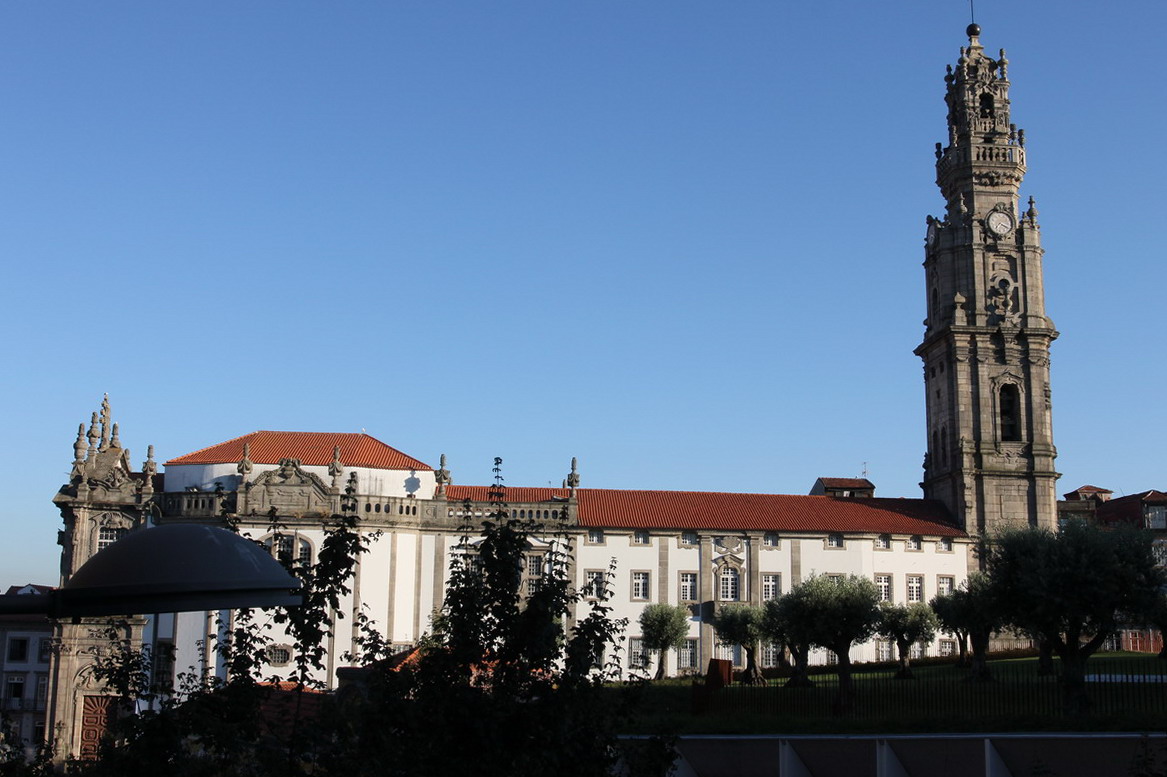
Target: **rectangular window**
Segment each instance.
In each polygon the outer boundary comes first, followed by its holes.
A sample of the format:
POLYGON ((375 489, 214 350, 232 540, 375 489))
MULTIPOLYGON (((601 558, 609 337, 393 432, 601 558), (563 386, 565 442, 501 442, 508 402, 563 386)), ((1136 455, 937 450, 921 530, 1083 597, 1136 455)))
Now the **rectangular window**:
POLYGON ((632 598, 638 600, 646 600, 650 598, 650 573, 646 571, 632 572, 632 598))
POLYGON ((604 534, 603 530, 597 529, 590 529, 587 533, 587 544, 604 544, 604 534))
POLYGON ((697 639, 686 639, 682 646, 678 650, 678 669, 684 669, 693 670, 697 669, 698 658, 697 639))
POLYGON ((679 575, 679 600, 683 602, 696 601, 697 597, 697 573, 693 572, 681 572, 679 575))
POLYGON ((630 638, 629 643, 629 654, 630 666, 634 668, 645 668, 647 665, 647 654, 644 647, 642 638, 630 638))
POLYGON ((937 595, 947 595, 952 594, 955 589, 955 579, 951 576, 938 576, 937 581, 937 595))
POLYGON ((880 550, 887 550, 891 548, 891 538, 890 534, 882 534, 877 536, 874 543, 875 549, 880 550))
POLYGON ((52 639, 47 637, 39 638, 38 647, 38 663, 49 663, 51 657, 52 647, 52 639))
POLYGON ((775 533, 766 533, 763 537, 763 547, 778 547, 780 543, 779 536, 775 533))
POLYGON ((777 599, 781 594, 781 574, 762 574, 762 599, 767 601, 777 599))
POLYGON ((1155 541, 1152 546, 1152 552, 1156 562, 1160 566, 1167 566, 1167 542, 1159 541, 1155 541))
POLYGON ((585 583, 586 595, 591 598, 602 598, 606 596, 606 573, 602 570, 585 570, 585 583))
POLYGON ((1147 528, 1154 529, 1167 529, 1167 507, 1161 506, 1149 506, 1147 509, 1147 528))
POLYGON ((17 662, 26 662, 28 658, 29 639, 24 637, 10 637, 8 643, 8 661, 17 662))
POLYGON ((879 596, 880 602, 890 602, 893 600, 892 593, 892 579, 890 574, 876 574, 874 580, 879 596))
POLYGON ((950 657, 956 654, 956 643, 952 640, 941 640, 939 643, 939 655, 943 657, 950 657))
POLYGON ((927 647, 925 643, 921 642, 915 642, 910 646, 909 653, 909 658, 914 660, 926 657, 927 651, 927 647))
POLYGON ((100 527, 98 537, 98 545, 97 550, 100 551, 113 544, 127 533, 127 529, 123 528, 109 527, 100 527))
POLYGON ((953 542, 951 537, 942 537, 938 539, 937 548, 938 552, 953 552, 953 542))
POLYGON ((644 545, 650 544, 650 537, 649 532, 641 530, 633 532, 632 540, 633 544, 644 545))
POLYGON ((922 549, 922 538, 917 535, 908 538, 906 545, 906 550, 913 551, 918 551, 922 549))
POLYGON ((543 573, 543 555, 527 555, 527 574, 531 577, 541 577, 543 573))
POLYGON ((763 668, 772 668, 780 665, 781 652, 781 646, 779 643, 767 642, 762 645, 761 658, 763 668))
POLYGON ((827 536, 826 543, 827 548, 839 549, 844 548, 844 539, 842 534, 832 533, 827 536))
POLYGON ((907 602, 912 603, 923 601, 923 575, 907 575, 907 602))
POLYGON ((48 676, 42 674, 37 677, 36 696, 36 701, 39 709, 43 709, 48 697, 48 676))
POLYGON ((19 700, 24 698, 24 693, 25 679, 23 675, 10 675, 7 679, 5 691, 5 698, 19 700))
POLYGON ((719 644, 718 651, 718 658, 731 661, 732 665, 736 667, 742 666, 742 650, 740 645, 735 645, 719 644))
POLYGON ((891 642, 886 640, 878 640, 876 643, 876 657, 878 662, 889 662, 894 660, 893 650, 893 646, 891 642))
POLYGON ((834 651, 830 650, 825 650, 825 663, 832 666, 838 664, 838 655, 834 651))
POLYGON ((687 531, 681 533, 679 541, 681 545, 690 546, 698 545, 698 536, 696 532, 687 531))
POLYGON ((738 571, 731 567, 726 567, 721 572, 719 578, 719 592, 721 601, 738 601, 740 597, 740 576, 738 571))

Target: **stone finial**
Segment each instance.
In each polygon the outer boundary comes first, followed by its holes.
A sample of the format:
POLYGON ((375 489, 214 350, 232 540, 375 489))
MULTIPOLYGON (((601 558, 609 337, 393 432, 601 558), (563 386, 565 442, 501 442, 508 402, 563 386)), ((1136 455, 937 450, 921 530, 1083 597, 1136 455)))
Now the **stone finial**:
POLYGON ((100 450, 106 450, 110 443, 111 411, 108 394, 104 394, 100 412, 100 450))
POLYGON ((98 443, 100 439, 98 413, 93 411, 91 418, 90 427, 88 431, 88 441, 89 443, 87 457, 97 450, 98 443))
POLYGON ((119 425, 115 421, 112 425, 111 437, 108 445, 113 448, 121 448, 119 437, 119 425))
POLYGON ((83 463, 85 456, 87 447, 85 433, 85 424, 81 423, 79 426, 76 440, 73 447, 74 451, 74 462, 77 464, 83 463))
POLYGON ((1019 129, 1017 132, 1018 145, 1021 147, 1025 147, 1025 132, 1023 129, 1019 129))
POLYGON ((249 443, 244 443, 242 457, 237 466, 237 471, 241 476, 244 481, 253 469, 253 462, 249 459, 250 447, 249 443))
POLYGON ((1006 80, 1007 76, 1008 58, 1007 60, 1005 49, 1002 47, 999 51, 1000 55, 999 66, 1001 78, 1006 80))
POLYGON ((435 479, 438 489, 438 495, 444 495, 447 487, 452 481, 451 471, 447 468, 447 458, 445 453, 440 455, 439 469, 435 471, 435 479))
POLYGON ((1028 200, 1028 208, 1025 213, 1025 217, 1031 225, 1036 226, 1038 211, 1035 206, 1035 202, 1034 197, 1030 196, 1028 200))
POLYGON ((573 491, 579 487, 580 479, 577 469, 577 458, 572 456, 571 465, 571 470, 565 481, 565 486, 573 491))
POLYGON ((345 470, 340 458, 341 453, 340 446, 334 446, 333 458, 328 467, 328 472, 332 478, 332 488, 340 489, 341 478, 345 470))
POLYGON ((154 458, 155 454, 154 445, 148 445, 147 456, 146 460, 142 466, 142 471, 148 478, 157 473, 157 465, 154 458))
POLYGON ((935 146, 934 154, 936 159, 941 159, 943 155, 943 148, 942 143, 936 141, 935 146))

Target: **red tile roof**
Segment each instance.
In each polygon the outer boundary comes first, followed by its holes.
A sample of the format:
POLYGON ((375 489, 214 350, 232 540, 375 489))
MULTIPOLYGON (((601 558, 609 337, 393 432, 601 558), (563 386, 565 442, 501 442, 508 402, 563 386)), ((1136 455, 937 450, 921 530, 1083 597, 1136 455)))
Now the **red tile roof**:
POLYGON ((281 458, 297 458, 305 465, 326 466, 333 460, 333 449, 339 445, 341 462, 346 466, 386 469, 428 470, 432 467, 362 433, 336 433, 257 431, 166 461, 165 465, 236 463, 242 459, 244 443, 250 444, 249 458, 256 464, 277 464, 281 458))
POLYGON ((866 478, 848 478, 822 477, 818 479, 820 480, 824 487, 831 488, 854 489, 874 489, 874 484, 866 478))
MULTIPOLYGON (((579 523, 587 527, 797 531, 914 534, 938 536, 964 536, 964 532, 952 523, 944 506, 933 500, 879 498, 855 499, 824 496, 590 489, 577 489, 579 523)), ((513 503, 551 502, 553 497, 566 498, 570 492, 562 488, 516 488, 506 489, 506 501, 513 503)), ((446 490, 449 500, 488 501, 488 486, 451 486, 446 490)))

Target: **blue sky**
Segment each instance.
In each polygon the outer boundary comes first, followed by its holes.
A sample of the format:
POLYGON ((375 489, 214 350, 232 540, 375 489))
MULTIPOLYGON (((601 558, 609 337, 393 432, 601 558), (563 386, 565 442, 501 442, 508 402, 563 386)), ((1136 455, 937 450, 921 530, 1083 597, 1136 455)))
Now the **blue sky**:
MULTIPOLYGON (((558 484, 577 455, 584 486, 805 493, 817 476, 869 475, 883 496, 917 496, 924 441, 921 366, 912 352, 922 334, 924 216, 943 210, 934 182, 932 144, 944 138, 943 72, 965 42, 968 6, 962 2, 616 0, 456 2, 11 2, 0 6, 0 248, 5 259, 3 422, 2 583, 56 582, 58 516, 49 499, 67 477, 74 433, 107 392, 136 463, 154 443, 161 461, 256 429, 361 431, 433 464, 445 452, 457 483, 485 483, 496 454, 511 485, 558 484)), ((1157 1, 1027 3, 977 2, 985 47, 1008 49, 1014 120, 1027 132, 1030 170, 1021 194, 1035 196, 1044 233, 1047 309, 1063 335, 1053 350, 1054 420, 1061 493, 1090 482, 1123 493, 1164 487, 1163 322, 1155 288, 1163 288, 1164 59, 1160 54, 1167 4, 1157 1)))

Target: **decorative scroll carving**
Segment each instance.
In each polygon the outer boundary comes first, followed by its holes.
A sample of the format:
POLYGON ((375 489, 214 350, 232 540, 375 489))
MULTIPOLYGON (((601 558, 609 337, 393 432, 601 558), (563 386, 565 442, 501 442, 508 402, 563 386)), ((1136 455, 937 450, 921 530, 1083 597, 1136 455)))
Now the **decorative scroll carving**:
POLYGON ((328 487, 318 475, 303 471, 300 459, 284 458, 279 461, 278 469, 261 473, 254 481, 248 495, 248 507, 258 512, 267 512, 273 509, 278 513, 331 513, 331 500, 328 487))

